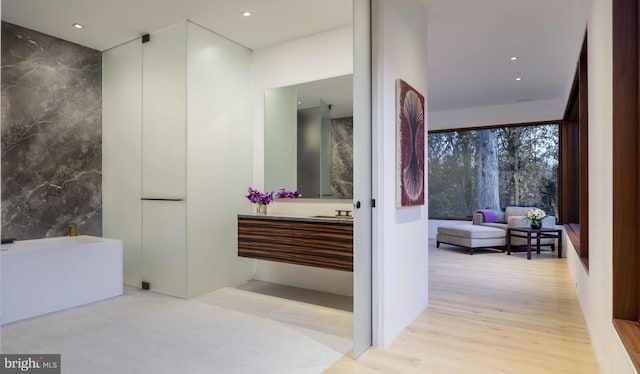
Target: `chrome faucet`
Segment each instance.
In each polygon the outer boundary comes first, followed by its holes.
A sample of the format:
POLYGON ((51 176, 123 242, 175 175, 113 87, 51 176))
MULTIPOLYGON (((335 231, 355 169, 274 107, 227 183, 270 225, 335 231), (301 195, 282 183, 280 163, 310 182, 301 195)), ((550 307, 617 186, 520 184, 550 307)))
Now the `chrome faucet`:
POLYGON ((345 217, 351 217, 352 210, 343 210, 337 209, 336 212, 337 212, 336 216, 340 217, 344 216, 345 217))

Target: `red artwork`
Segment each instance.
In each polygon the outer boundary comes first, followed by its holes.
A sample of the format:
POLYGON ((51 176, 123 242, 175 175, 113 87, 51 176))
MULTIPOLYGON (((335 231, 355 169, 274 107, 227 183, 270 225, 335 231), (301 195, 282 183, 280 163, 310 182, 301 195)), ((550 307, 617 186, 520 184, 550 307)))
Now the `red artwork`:
POLYGON ((425 124, 424 97, 408 84, 399 78, 396 85, 397 103, 397 161, 398 165, 397 176, 397 197, 396 205, 400 207, 424 205, 425 185, 424 181, 425 165, 425 124))

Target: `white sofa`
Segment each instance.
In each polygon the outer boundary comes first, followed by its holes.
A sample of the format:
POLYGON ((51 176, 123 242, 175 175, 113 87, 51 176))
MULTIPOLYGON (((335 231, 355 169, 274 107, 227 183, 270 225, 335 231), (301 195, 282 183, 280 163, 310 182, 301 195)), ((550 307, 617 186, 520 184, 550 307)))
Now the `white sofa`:
MULTIPOLYGON (((473 224, 476 225, 499 228, 505 230, 505 238, 507 227, 529 227, 530 223, 525 219, 527 212, 534 207, 508 206, 504 212, 495 212, 495 222, 484 222, 485 215, 480 211, 476 212, 473 217, 473 224)), ((542 220, 542 227, 555 228, 556 226, 556 218, 553 216, 548 216, 542 220)), ((556 239, 548 238, 544 238, 540 240, 541 246, 550 246, 552 250, 555 250, 556 243, 556 239)), ((526 239, 518 237, 512 236, 511 241, 511 246, 526 246, 526 239)))
MULTIPOLYGON (((474 248, 491 248, 505 251, 507 227, 529 227, 530 223, 525 219, 527 212, 534 208, 530 207, 510 206, 505 209, 505 212, 479 211, 474 214, 472 224, 463 224, 439 226, 437 230, 436 245, 439 249, 441 243, 453 245, 469 249, 469 254, 474 254, 474 248), (494 218, 494 222, 485 222, 485 214, 494 218)), ((512 236, 511 241, 511 247, 523 247, 527 245, 527 238, 512 236)), ((548 246, 555 251, 556 243, 556 239, 550 238, 540 238, 540 246, 548 246)), ((542 220, 542 227, 556 227, 556 220, 554 216, 549 216, 542 220)))

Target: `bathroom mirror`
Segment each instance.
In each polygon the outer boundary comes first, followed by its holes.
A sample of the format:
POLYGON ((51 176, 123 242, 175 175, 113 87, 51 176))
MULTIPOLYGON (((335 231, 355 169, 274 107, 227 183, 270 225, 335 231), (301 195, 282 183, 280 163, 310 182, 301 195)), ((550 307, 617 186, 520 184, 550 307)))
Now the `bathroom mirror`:
POLYGON ((264 167, 265 191, 277 190, 281 187, 299 190, 305 198, 353 199, 353 75, 341 76, 293 85, 265 90, 265 163, 264 167))

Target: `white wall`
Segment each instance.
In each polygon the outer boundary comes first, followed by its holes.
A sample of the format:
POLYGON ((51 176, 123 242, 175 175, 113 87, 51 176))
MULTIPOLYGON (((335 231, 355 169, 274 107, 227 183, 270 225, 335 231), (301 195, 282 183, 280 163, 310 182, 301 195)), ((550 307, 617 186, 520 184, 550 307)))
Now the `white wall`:
POLYGON ((590 223, 589 238, 589 272, 587 273, 570 242, 567 239, 567 255, 570 272, 577 286, 577 291, 594 349, 602 372, 606 374, 636 373, 636 372, 612 324, 612 195, 613 191, 612 180, 612 6, 612 0, 591 0, 591 9, 588 25, 589 131, 589 219, 590 223))
POLYGON ((346 26, 280 44, 255 50, 253 57, 253 118, 254 134, 253 175, 254 187, 261 188, 264 180, 264 90, 272 88, 280 87, 353 73, 353 30, 351 26, 346 26))
POLYGON ((542 100, 483 107, 468 108, 431 112, 428 113, 429 125, 429 130, 437 130, 494 125, 510 124, 530 122, 552 121, 562 119, 566 103, 566 99, 556 99, 552 100, 542 100))
MULTIPOLYGON (((353 26, 345 26, 284 43, 255 50, 253 56, 253 186, 261 190, 264 186, 264 90, 354 73, 353 72, 353 26)), ((353 273, 312 268, 272 262, 255 260, 255 269, 254 278, 259 280, 347 295, 353 295, 353 273)), ((246 213, 252 212, 248 203, 246 213)), ((310 206, 314 209, 319 209, 319 207, 310 206)), ((309 210, 309 206, 302 209, 309 210)))
POLYGON ((373 195, 379 203, 373 214, 373 345, 385 347, 428 306, 428 217, 427 206, 397 209, 396 204, 396 79, 402 78, 427 98, 427 39, 426 12, 419 0, 374 0, 372 22, 373 38, 372 42, 373 88, 373 195))
POLYGON ((251 133, 252 127, 250 106, 251 98, 251 50, 188 21, 187 26, 187 157, 187 261, 188 269, 187 288, 189 297, 227 286, 240 284, 251 278, 252 263, 237 256, 237 213, 243 213, 246 205, 244 192, 251 181, 251 133))

